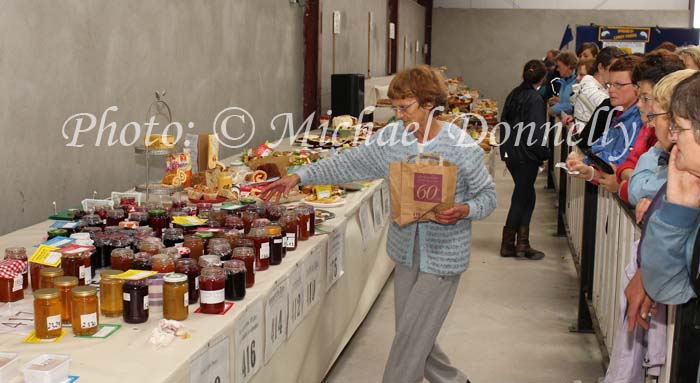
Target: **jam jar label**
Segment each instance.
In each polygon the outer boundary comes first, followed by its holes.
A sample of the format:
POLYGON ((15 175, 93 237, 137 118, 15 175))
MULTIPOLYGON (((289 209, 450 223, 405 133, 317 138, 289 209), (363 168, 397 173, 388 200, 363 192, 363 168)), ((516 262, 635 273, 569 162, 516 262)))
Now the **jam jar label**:
POLYGON ((290 233, 288 234, 287 235, 287 248, 293 248, 295 247, 296 237, 296 233, 290 233))
POLYGON ((84 273, 85 285, 89 285, 91 282, 92 281, 91 276, 92 271, 91 270, 91 266, 89 267, 85 267, 84 269, 84 273))
POLYGON ((12 292, 14 292, 19 291, 23 289, 23 275, 21 274, 19 274, 14 277, 13 282, 12 292))
POLYGON ((149 297, 150 296, 146 295, 144 297, 144 310, 148 310, 149 308, 149 297))
POLYGON ((88 314, 84 314, 80 316, 81 328, 83 329, 87 329, 96 327, 98 325, 97 320, 97 313, 92 313, 88 314))
POLYGON ((217 304, 223 302, 225 299, 225 289, 218 290, 200 290, 200 303, 207 304, 217 304))
POLYGON ((61 320, 61 315, 55 315, 53 316, 48 316, 46 320, 47 320, 47 330, 50 331, 56 330, 61 328, 62 325, 61 320))
POLYGON ((261 244, 260 255, 260 259, 268 259, 270 255, 270 249, 269 242, 267 243, 263 243, 261 244))
POLYGON ((123 293, 123 301, 129 302, 131 301, 131 297, 129 293, 123 293))
POLYGON ((184 306, 188 306, 189 304, 189 296, 188 292, 185 292, 184 295, 184 306))
POLYGON ((196 277, 195 278, 195 290, 199 290, 200 286, 199 288, 199 276, 198 276, 196 277))

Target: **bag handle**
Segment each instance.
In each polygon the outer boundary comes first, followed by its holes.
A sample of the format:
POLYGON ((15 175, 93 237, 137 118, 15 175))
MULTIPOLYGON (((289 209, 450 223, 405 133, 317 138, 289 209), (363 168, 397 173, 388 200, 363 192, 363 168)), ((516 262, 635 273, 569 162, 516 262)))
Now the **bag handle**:
POLYGON ((416 158, 416 163, 420 163, 420 158, 426 159, 425 163, 426 162, 430 162, 427 160, 430 159, 436 160, 439 162, 439 166, 443 166, 444 159, 441 155, 432 153, 420 153, 422 154, 408 156, 405 161, 405 162, 409 163, 412 159, 416 158))

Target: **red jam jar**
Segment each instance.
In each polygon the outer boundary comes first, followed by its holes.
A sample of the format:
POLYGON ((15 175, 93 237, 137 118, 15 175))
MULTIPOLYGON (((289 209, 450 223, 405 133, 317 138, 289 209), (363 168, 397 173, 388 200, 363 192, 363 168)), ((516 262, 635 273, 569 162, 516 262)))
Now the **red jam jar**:
POLYGON ((243 226, 244 234, 248 234, 250 232, 252 224, 254 220, 259 218, 258 213, 252 210, 246 210, 241 213, 241 218, 243 222, 243 226))
POLYGON ((227 229, 237 231, 240 235, 244 234, 244 223, 241 217, 240 217, 236 215, 227 215, 224 227, 227 229))
POLYGON ((270 241, 265 227, 259 227, 257 228, 252 228, 249 237, 253 241, 254 245, 256 265, 256 271, 268 270, 270 263, 270 241))
POLYGON ((201 270, 200 279, 200 308, 202 313, 209 314, 219 314, 223 312, 225 307, 225 281, 226 279, 224 270, 220 267, 206 267, 201 270))
POLYGON ((309 227, 310 223, 310 217, 311 211, 305 206, 300 206, 294 209, 297 214, 298 218, 298 234, 297 241, 307 241, 310 237, 309 227))
POLYGON ((155 209, 148 212, 149 216, 148 222, 150 227, 154 230, 154 234, 156 238, 161 238, 164 229, 169 227, 168 217, 166 211, 162 209, 155 209))
POLYGON ((22 286, 23 281, 22 272, 26 266, 26 262, 24 261, 13 259, 6 259, 0 263, 0 267, 2 270, 0 273, 0 302, 15 302, 24 298, 24 290, 22 286))
POLYGON ((277 265, 281 264, 284 256, 285 250, 284 241, 284 237, 282 233, 282 228, 278 225, 273 224, 266 227, 267 234, 269 238, 270 256, 270 265, 277 265))
POLYGON ((124 210, 120 208, 116 209, 113 209, 107 210, 107 214, 106 223, 107 226, 117 226, 118 228, 119 222, 120 222, 125 220, 126 216, 124 210))
POLYGON ((27 255, 25 247, 8 247, 5 251, 5 259, 12 259, 17 260, 24 261, 26 266, 22 272, 22 279, 23 277, 22 288, 27 289, 29 285, 29 273, 28 275, 29 268, 29 264, 27 255))
POLYGON ((282 227, 285 234, 285 243, 287 251, 292 251, 296 250, 297 246, 298 222, 298 218, 296 214, 292 211, 283 215, 280 221, 282 227))
POLYGON ((139 240, 139 252, 146 252, 155 255, 161 253, 163 245, 160 239, 153 237, 147 237, 139 240))
POLYGON ((183 246, 190 249, 189 257, 196 261, 203 255, 204 249, 204 242, 202 238, 195 236, 185 236, 184 239, 183 246))
POLYGON ((195 260, 190 258, 182 258, 177 260, 175 268, 177 273, 185 274, 188 279, 188 289, 189 303, 192 304, 198 302, 199 298, 199 280, 200 270, 195 260))
POLYGON ((131 248, 117 248, 112 250, 110 258, 111 258, 111 268, 115 270, 127 271, 127 270, 131 269, 134 259, 134 254, 131 248))
POLYGON ((229 260, 231 257, 232 248, 229 242, 226 238, 212 238, 209 242, 207 249, 207 254, 217 255, 223 260, 229 260))
POLYGON ((255 250, 251 247, 236 247, 233 251, 232 259, 237 260, 243 261, 246 268, 246 288, 252 288, 255 282, 255 250))
POLYGON ((135 255, 134 260, 132 265, 132 269, 150 271, 151 269, 151 259, 153 255, 147 252, 140 252, 135 255))

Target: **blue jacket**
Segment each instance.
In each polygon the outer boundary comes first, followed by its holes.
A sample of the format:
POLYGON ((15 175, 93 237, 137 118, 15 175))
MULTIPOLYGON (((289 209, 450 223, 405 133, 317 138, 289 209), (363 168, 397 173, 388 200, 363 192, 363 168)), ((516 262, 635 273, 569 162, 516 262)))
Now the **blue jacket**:
POLYGON ((591 147, 591 151, 605 161, 619 166, 625 160, 634 146, 638 134, 642 125, 643 125, 638 107, 635 105, 620 115, 612 119, 610 126, 607 130, 591 147))
POLYGON ((667 180, 668 166, 658 166, 658 160, 661 153, 665 152, 664 149, 654 146, 639 158, 628 184, 628 199, 631 205, 636 206, 640 199, 645 198, 653 198, 667 180))
POLYGON ((560 82, 561 86, 559 94, 559 100, 556 104, 552 106, 552 110, 559 116, 563 112, 570 115, 573 113, 573 107, 570 101, 571 96, 572 92, 572 86, 576 81, 576 73, 574 70, 572 74, 569 78, 561 78, 560 82))

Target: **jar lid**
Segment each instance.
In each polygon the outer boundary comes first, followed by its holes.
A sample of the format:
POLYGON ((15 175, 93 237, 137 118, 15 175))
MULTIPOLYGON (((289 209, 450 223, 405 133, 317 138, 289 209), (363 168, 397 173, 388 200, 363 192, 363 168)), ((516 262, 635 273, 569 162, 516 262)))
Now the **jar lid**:
POLYGON ((67 235, 68 231, 67 229, 60 228, 56 228, 54 229, 49 229, 47 232, 48 234, 53 235, 67 235))
POLYGON ((169 273, 164 276, 164 281, 167 283, 178 283, 187 281, 187 275, 179 273, 169 273))
POLYGON ((243 271, 245 273, 246 269, 244 261, 235 259, 223 262, 223 266, 225 270, 228 270, 238 272, 243 271))
POLYGON ((203 239, 212 238, 214 234, 210 232, 198 232, 194 234, 196 235, 195 236, 203 239))
POLYGON ((123 273, 121 270, 105 269, 100 272, 100 274, 102 279, 119 279, 115 276, 123 273))
POLYGON ((179 265, 185 266, 196 265, 197 261, 195 259, 191 258, 181 258, 176 260, 176 266, 181 266, 179 265))
POLYGON ((53 277, 63 276, 65 274, 64 273, 63 269, 59 268, 47 267, 49 268, 44 268, 40 269, 40 276, 53 277))
POLYGON ((54 288, 44 288, 46 289, 41 289, 34 291, 33 295, 34 295, 35 299, 46 299, 59 298, 60 294, 58 290, 54 288))
POLYGON ((5 255, 8 256, 25 255, 26 257, 26 249, 23 247, 9 247, 5 249, 5 255))
POLYGON ((216 255, 202 255, 199 259, 199 265, 202 266, 220 266, 221 264, 221 260, 220 256, 216 255))
POLYGON ((166 213, 166 211, 161 209, 152 209, 154 210, 149 210, 148 213, 149 215, 158 216, 164 216, 166 213))
POLYGON ((272 225, 274 226, 268 226, 266 227, 267 233, 268 235, 273 236, 277 236, 282 234, 282 230, 280 226, 272 225))
POLYGON ((86 297, 93 296, 97 294, 97 288, 92 286, 80 286, 73 288, 71 291, 72 295, 76 297, 86 297))
POLYGON ((167 229, 163 229, 163 235, 182 235, 183 231, 182 229, 178 228, 165 228, 167 229))
POLYGON ((54 280, 54 286, 58 286, 67 287, 77 286, 79 282, 77 277, 73 276, 62 276, 55 279, 54 280))

